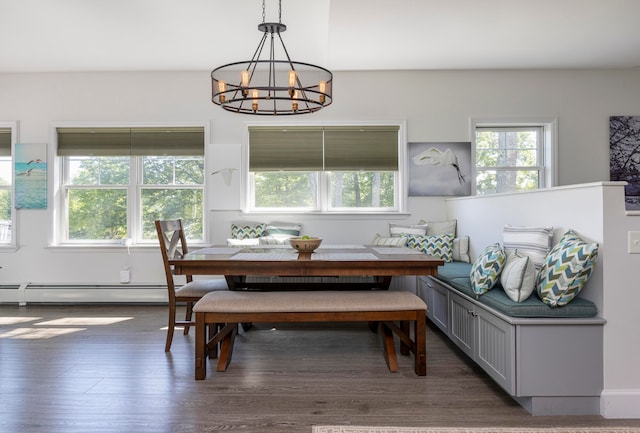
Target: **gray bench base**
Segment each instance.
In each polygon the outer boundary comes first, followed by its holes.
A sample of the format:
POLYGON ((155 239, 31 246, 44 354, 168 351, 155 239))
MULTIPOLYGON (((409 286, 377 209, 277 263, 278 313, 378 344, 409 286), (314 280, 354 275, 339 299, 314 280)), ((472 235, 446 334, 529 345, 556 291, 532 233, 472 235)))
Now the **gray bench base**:
POLYGON ((408 355, 413 352, 415 359, 415 374, 422 376, 426 375, 426 305, 420 298, 410 292, 388 291, 324 291, 302 292, 263 292, 224 291, 208 293, 193 308, 196 318, 195 379, 201 380, 206 378, 206 358, 218 356, 218 371, 225 371, 230 362, 235 338, 239 323, 282 322, 353 322, 360 321, 372 323, 381 323, 384 337, 384 352, 386 361, 390 371, 397 371, 398 367, 393 338, 394 332, 400 339, 400 350, 403 355, 408 355), (207 341, 207 327, 218 329, 207 341))

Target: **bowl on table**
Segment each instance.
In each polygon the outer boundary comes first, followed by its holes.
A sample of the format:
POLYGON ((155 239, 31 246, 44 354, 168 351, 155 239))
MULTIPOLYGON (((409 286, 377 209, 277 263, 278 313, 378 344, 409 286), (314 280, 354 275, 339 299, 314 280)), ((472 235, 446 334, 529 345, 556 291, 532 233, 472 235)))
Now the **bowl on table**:
POLYGON ((289 240, 292 247, 296 249, 299 253, 310 253, 319 247, 322 241, 322 238, 316 237, 294 237, 289 240))

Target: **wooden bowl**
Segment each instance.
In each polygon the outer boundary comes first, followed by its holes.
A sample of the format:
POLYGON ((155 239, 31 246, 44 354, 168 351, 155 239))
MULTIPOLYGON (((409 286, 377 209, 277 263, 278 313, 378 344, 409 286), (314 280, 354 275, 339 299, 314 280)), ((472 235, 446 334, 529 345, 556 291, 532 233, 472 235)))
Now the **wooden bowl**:
POLYGON ((316 237, 310 237, 307 239, 303 239, 300 237, 295 237, 290 239, 291 246, 301 253, 310 253, 319 247, 322 241, 322 238, 316 237))

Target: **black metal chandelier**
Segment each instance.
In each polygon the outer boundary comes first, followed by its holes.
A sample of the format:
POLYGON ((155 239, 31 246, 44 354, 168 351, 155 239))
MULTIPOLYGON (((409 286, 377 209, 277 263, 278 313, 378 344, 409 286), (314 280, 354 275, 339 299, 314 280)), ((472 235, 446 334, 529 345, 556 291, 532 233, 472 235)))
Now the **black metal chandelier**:
POLYGON ((258 26, 258 30, 264 33, 251 60, 235 62, 218 67, 211 72, 212 86, 212 102, 231 112, 258 115, 292 115, 312 113, 332 104, 332 73, 325 68, 307 63, 292 61, 283 42, 281 35, 287 28, 281 21, 281 0, 279 0, 279 11, 278 22, 265 22, 265 0, 262 1, 263 21, 258 26), (276 36, 280 43, 284 58, 276 60, 276 36), (270 40, 269 59, 260 59, 268 39, 270 40))

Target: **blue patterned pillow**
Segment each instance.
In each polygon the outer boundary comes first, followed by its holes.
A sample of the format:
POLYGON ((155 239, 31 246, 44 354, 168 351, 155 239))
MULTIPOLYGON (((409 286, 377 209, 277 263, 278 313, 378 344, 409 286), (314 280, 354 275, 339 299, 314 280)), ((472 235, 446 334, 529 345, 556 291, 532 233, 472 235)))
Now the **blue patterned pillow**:
POLYGON ((576 297, 588 280, 596 263, 598 251, 598 244, 583 242, 574 231, 568 230, 548 254, 543 263, 537 278, 536 287, 538 295, 543 302, 552 307, 560 307, 567 304, 576 297))
POLYGON ((247 225, 232 224, 231 231, 231 239, 250 239, 257 238, 261 237, 265 235, 266 228, 266 224, 262 223, 255 224, 245 224, 247 225))
POLYGON ((481 295, 492 289, 499 280, 501 272, 506 262, 506 256, 504 251, 500 244, 496 243, 485 248, 483 252, 476 260, 472 266, 470 274, 471 284, 473 292, 477 295, 481 295))
POLYGON ((407 239, 406 247, 417 249, 426 254, 443 260, 450 263, 453 259, 452 249, 453 247, 453 234, 447 234, 445 235, 426 236, 416 235, 404 235, 407 239))

